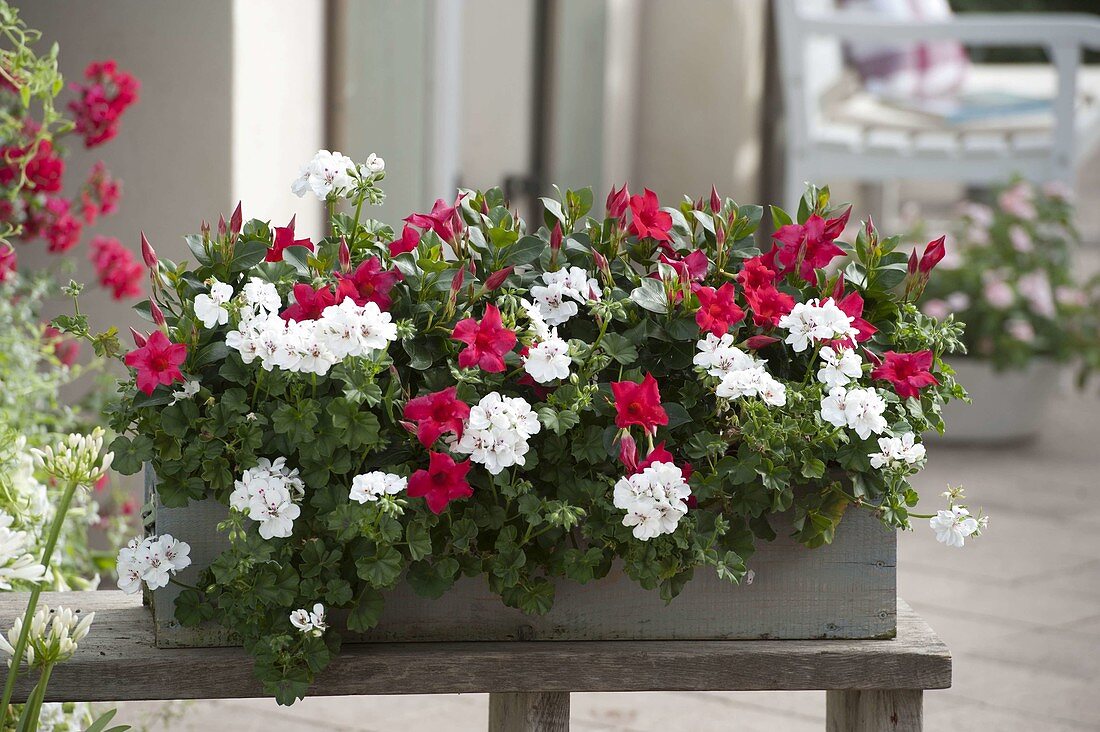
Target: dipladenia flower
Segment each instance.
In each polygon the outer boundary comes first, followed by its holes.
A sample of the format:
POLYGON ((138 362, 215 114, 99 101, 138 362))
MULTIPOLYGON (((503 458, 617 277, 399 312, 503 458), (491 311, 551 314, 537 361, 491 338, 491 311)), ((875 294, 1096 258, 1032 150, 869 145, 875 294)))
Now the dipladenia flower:
POLYGON ((728 332, 730 327, 743 319, 745 314, 734 300, 736 293, 733 283, 727 282, 717 289, 705 286, 696 286, 693 290, 699 301, 700 305, 695 318, 700 330, 719 336, 728 332))
POLYGON ((452 500, 469 497, 473 494, 466 477, 471 465, 469 460, 457 464, 449 454, 432 452, 429 457, 429 468, 417 470, 408 480, 407 493, 411 498, 424 497, 428 507, 434 514, 440 514, 452 500))
POLYGON ((151 395, 158 385, 168 385, 184 379, 179 367, 186 360, 187 350, 186 345, 172 343, 162 331, 157 330, 150 334, 144 346, 138 348, 125 355, 124 363, 137 371, 137 388, 147 395, 151 395))
POLYGON ((309 251, 314 251, 314 245, 308 237, 301 239, 295 239, 295 228, 296 216, 293 216, 285 227, 275 227, 274 232, 273 245, 269 248, 264 261, 273 262, 283 261, 283 254, 286 248, 293 246, 302 247, 309 251))
POLYGON ((503 327, 500 311, 493 305, 487 305, 482 319, 479 323, 471 317, 458 322, 452 332, 452 339, 468 344, 458 356, 458 365, 462 368, 478 367, 489 373, 498 373, 505 370, 504 355, 512 350, 518 341, 514 332, 503 327))
POLYGON ((329 287, 324 285, 316 289, 305 283, 295 284, 292 291, 295 303, 287 307, 281 314, 282 320, 295 321, 316 320, 320 318, 327 307, 336 304, 336 297, 329 287))
POLYGON ((772 236, 778 244, 768 255, 782 266, 784 273, 792 271, 797 265, 798 269, 797 274, 805 281, 811 283, 816 281, 815 269, 824 268, 835 258, 844 254, 843 250, 833 242, 843 232, 851 212, 850 206, 840 217, 827 220, 816 214, 811 215, 804 224, 790 224, 780 227, 772 236))
POLYGON ((882 363, 871 372, 872 378, 889 381, 898 395, 903 398, 918 397, 921 389, 935 385, 940 383, 929 371, 933 363, 933 353, 929 350, 911 353, 899 353, 888 350, 884 355, 882 363))
POLYGON ((669 233, 672 226, 672 216, 667 212, 661 211, 656 193, 646 188, 642 194, 631 196, 629 202, 632 218, 629 228, 630 233, 636 236, 640 239, 649 238, 659 242, 666 242, 670 240, 669 233))
POLYGON ((611 387, 614 397, 614 404, 616 411, 616 426, 622 429, 637 424, 648 432, 656 432, 657 427, 669 423, 668 415, 661 404, 658 381, 648 372, 640 384, 629 381, 612 382, 611 387))
POLYGON ((444 433, 451 433, 461 438, 465 421, 469 416, 471 407, 457 398, 457 387, 452 386, 440 391, 414 398, 407 403, 403 412, 405 419, 417 422, 417 436, 422 445, 429 447, 444 433))
POLYGON ((402 276, 396 269, 383 271, 379 257, 372 257, 359 265, 351 275, 337 274, 338 282, 336 290, 337 302, 349 297, 359 305, 374 303, 382 310, 388 310, 392 303, 389 293, 402 276))
POLYGON ((413 251, 417 248, 420 240, 420 233, 412 226, 407 224, 403 227, 401 236, 388 245, 390 256, 395 257, 401 254, 413 251))

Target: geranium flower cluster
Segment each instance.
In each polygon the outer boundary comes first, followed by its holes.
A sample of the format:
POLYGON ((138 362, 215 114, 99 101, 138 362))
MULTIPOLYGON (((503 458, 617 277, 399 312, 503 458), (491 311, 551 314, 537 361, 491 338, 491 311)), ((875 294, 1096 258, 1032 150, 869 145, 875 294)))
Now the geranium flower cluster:
POLYGON ((304 608, 298 609, 292 612, 289 617, 290 623, 302 633, 320 637, 328 627, 323 604, 315 603, 311 611, 304 608))
POLYGON ((758 397, 771 406, 783 406, 786 402, 786 387, 766 371, 766 362, 747 353, 735 346, 733 336, 727 332, 719 338, 709 332, 705 339, 698 341, 696 346, 699 351, 692 361, 708 374, 719 379, 715 392, 718 397, 724 399, 735 399, 745 397, 758 397))
POLYGON ((296 468, 292 469, 287 467, 285 458, 280 457, 272 461, 262 457, 256 466, 245 470, 240 480, 235 481, 229 500, 230 507, 257 522, 260 536, 265 539, 291 537, 295 520, 301 515, 301 509, 298 503, 304 496, 304 484, 296 468))
POLYGON ((456 452, 469 455, 472 461, 484 466, 490 474, 495 475, 514 465, 524 466, 529 446, 529 439, 540 431, 541 426, 537 416, 525 399, 516 397, 506 397, 497 392, 490 392, 471 408, 460 435, 451 448, 456 452))
POLYGON ((150 536, 143 539, 133 539, 119 551, 116 561, 117 584, 119 589, 128 594, 132 594, 141 589, 143 582, 151 591, 166 586, 174 575, 191 565, 190 545, 173 537, 169 533, 159 536, 150 536))
POLYGON ((109 60, 91 63, 85 70, 85 82, 71 85, 79 97, 69 103, 69 109, 73 114, 77 132, 83 136, 86 147, 93 148, 114 138, 117 134, 121 117, 126 110, 137 101, 140 83, 133 75, 119 69, 115 60, 109 60))
POLYGON ((680 520, 688 511, 687 501, 691 491, 681 469, 671 462, 654 462, 640 471, 619 480, 614 487, 613 500, 615 507, 626 511, 622 525, 632 527, 632 536, 643 541, 674 532, 680 520))

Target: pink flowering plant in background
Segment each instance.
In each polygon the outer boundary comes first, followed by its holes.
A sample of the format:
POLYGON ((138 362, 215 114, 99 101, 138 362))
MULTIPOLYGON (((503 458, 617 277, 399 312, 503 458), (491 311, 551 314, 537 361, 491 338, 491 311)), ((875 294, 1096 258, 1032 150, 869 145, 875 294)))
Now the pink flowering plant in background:
POLYGON ((1085 374, 1100 367, 1100 279, 1088 280, 1078 274, 1073 258, 1080 241, 1073 225, 1073 204, 1065 187, 1055 184, 1037 186, 1023 180, 1016 180, 996 191, 991 205, 971 202, 962 205, 962 224, 954 244, 942 258, 937 276, 928 282, 919 305, 924 313, 941 319, 951 314, 967 324, 964 342, 970 356, 990 362, 996 369, 1023 369, 1039 358, 1060 361, 1080 358, 1085 374))
MULTIPOLYGON (((653 191, 612 190, 603 215, 594 216, 591 190, 568 190, 544 201, 546 226, 535 230, 513 213, 500 190, 466 191, 407 217, 398 230, 361 216, 365 205, 381 203, 384 162, 373 155, 360 165, 338 152, 320 151, 291 184, 296 194, 320 198, 333 214, 324 238, 234 214, 186 239, 193 261, 176 263, 147 252, 153 290, 136 309, 150 321, 124 359, 130 369, 111 417, 115 469, 130 474, 150 463, 166 507, 211 498, 229 505, 230 548, 179 597, 175 614, 184 625, 213 620, 240 635, 268 692, 285 704, 298 699, 339 648, 340 630, 364 631, 378 622, 387 590, 404 581, 425 597, 440 597, 461 575, 482 577, 504 604, 540 614, 553 605, 556 577, 583 583, 605 576, 617 561, 632 580, 671 601, 697 572, 713 572, 734 584, 746 576, 756 543, 774 539, 773 514, 792 510, 798 540, 811 549, 831 542, 846 511, 871 511, 890 527, 910 528, 917 497, 908 480, 926 461, 919 434, 942 429, 942 404, 965 395, 942 358, 959 347, 960 325, 923 316, 912 302, 937 257, 935 242, 925 270, 909 273, 905 254, 867 222, 852 242, 840 240, 851 209, 831 203, 828 189, 810 188, 794 214, 771 208, 777 231, 760 249, 755 236, 765 210, 718 195, 662 205, 653 191), (324 612, 338 609, 347 618, 329 624, 324 612)), ((131 551, 119 560, 129 588, 176 579, 131 551)), ((955 545, 963 543, 951 527, 936 530, 955 545)))

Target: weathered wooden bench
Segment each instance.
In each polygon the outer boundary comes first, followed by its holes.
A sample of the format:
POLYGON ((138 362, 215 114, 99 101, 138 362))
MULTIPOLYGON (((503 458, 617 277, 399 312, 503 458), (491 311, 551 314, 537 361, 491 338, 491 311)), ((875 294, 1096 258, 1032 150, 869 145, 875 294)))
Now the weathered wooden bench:
MULTIPOLYGON (((621 641, 463 642, 381 643, 346 645, 310 691, 314 696, 425 693, 490 693, 490 732, 547 732, 569 729, 569 692, 788 690, 825 690, 827 694, 827 729, 833 732, 913 731, 922 729, 922 691, 951 686, 951 658, 947 648, 921 618, 899 598, 896 639, 889 640, 621 641)), ((154 646, 152 616, 139 597, 107 591, 44 594, 41 602, 97 613, 92 629, 72 659, 55 669, 49 685, 47 701, 102 701, 264 697, 252 673, 252 660, 239 648, 158 649, 154 646)), ((6 630, 26 606, 23 593, 0 593, 0 627, 6 630)), ((16 701, 24 701, 34 680, 24 677, 16 689, 16 701)))

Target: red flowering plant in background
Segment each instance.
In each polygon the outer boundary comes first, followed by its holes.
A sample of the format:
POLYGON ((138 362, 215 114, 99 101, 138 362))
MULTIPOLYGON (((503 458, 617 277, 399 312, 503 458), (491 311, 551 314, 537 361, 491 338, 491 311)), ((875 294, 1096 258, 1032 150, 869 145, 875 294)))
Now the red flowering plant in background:
POLYGON ((892 527, 909 527, 915 495, 908 480, 925 462, 918 436, 941 426, 940 407, 963 393, 941 358, 958 344, 958 326, 925 318, 905 296, 906 256, 868 225, 846 242, 842 231, 850 210, 831 204, 827 189, 808 190, 795 217, 772 208, 777 233, 763 254, 755 236, 765 210, 717 194, 663 207, 656 194, 616 187, 607 198, 607 215, 593 215, 592 191, 565 190, 545 202, 545 226, 535 229, 518 218, 499 189, 466 192, 404 219, 400 230, 361 217, 364 203, 380 203, 384 164, 376 155, 359 164, 335 151, 319 151, 292 184, 296 192, 315 195, 333 210, 330 235, 296 247, 296 233, 241 216, 187 239, 197 265, 182 269, 142 249, 153 278, 153 298, 138 309, 157 325, 126 358, 131 369, 113 420, 115 467, 130 474, 149 462, 158 476, 158 501, 174 507, 209 496, 228 505, 228 555, 181 595, 176 616, 185 624, 212 618, 225 624, 261 655, 265 639, 279 639, 283 665, 259 664, 258 675, 284 704, 294 700, 335 651, 336 629, 302 636, 286 620, 291 612, 317 604, 346 609, 352 631, 377 623, 386 591, 402 581, 424 596, 438 597, 461 575, 481 575, 504 603, 534 614, 549 610, 557 578, 590 582, 619 562, 630 578, 672 599, 693 573, 708 571, 735 583, 745 575, 755 541, 771 540, 779 512, 793 511, 795 538, 811 548, 831 541, 845 510, 870 510, 892 527), (277 587, 279 592, 258 599, 250 587, 277 587))
MULTIPOLYGON (((86 149, 96 148, 117 136, 125 111, 137 101, 140 84, 134 76, 119 69, 114 59, 89 63, 83 81, 68 85, 74 97, 66 106, 73 119, 71 125, 53 107, 56 88, 41 90, 31 76, 24 77, 13 69, 13 81, 0 85, 0 107, 10 120, 19 121, 0 136, 0 255, 8 264, 0 269, 0 283, 17 270, 18 250, 11 242, 30 246, 44 244, 51 254, 65 255, 79 244, 86 228, 96 224, 101 217, 116 212, 121 194, 121 183, 112 176, 102 161, 97 162, 72 197, 65 193, 66 169, 64 140, 74 133, 86 149), (24 101, 21 80, 32 87, 42 110, 38 118, 31 116, 33 107, 24 101)), ((138 296, 143 273, 130 252, 120 242, 99 237, 92 241, 90 257, 99 283, 110 291, 114 299, 126 299, 138 296)))

